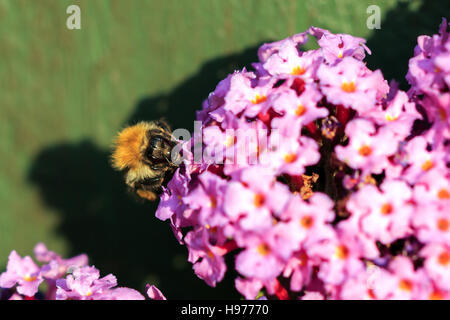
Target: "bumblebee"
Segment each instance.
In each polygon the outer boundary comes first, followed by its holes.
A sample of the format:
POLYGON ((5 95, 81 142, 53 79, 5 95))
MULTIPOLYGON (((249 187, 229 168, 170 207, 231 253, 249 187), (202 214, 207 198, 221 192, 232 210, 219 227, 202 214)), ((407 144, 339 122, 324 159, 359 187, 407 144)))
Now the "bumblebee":
POLYGON ((141 198, 152 201, 156 200, 161 192, 163 186, 169 181, 177 167, 177 159, 172 159, 172 150, 176 144, 175 140, 173 139, 169 125, 163 120, 147 122, 140 122, 135 125, 127 127, 119 132, 114 142, 114 148, 111 159, 113 168, 124 172, 125 181, 129 189, 141 198))

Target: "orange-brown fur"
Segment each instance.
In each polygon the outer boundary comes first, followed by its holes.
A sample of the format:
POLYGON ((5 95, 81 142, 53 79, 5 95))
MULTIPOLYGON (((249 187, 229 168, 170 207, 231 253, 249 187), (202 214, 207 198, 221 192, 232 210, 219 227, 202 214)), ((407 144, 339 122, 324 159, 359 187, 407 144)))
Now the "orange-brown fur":
POLYGON ((145 145, 147 139, 146 137, 146 133, 151 127, 147 122, 141 122, 137 124, 126 128, 119 133, 115 141, 115 150, 112 156, 112 164, 115 169, 122 170, 126 168, 133 169, 139 167, 142 162, 142 149, 145 145))

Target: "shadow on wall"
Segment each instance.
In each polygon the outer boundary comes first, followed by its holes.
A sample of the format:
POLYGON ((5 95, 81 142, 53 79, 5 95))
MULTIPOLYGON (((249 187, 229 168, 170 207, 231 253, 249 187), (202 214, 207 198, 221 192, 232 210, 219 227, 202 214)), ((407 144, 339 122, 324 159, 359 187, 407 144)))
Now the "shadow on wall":
MULTIPOLYGON (((135 288, 143 293, 145 283, 153 283, 156 278, 159 287, 169 299, 236 299, 240 297, 234 289, 234 274, 229 270, 224 281, 214 288, 208 286, 194 274, 191 264, 187 262, 187 248, 178 244, 167 222, 163 222, 154 217, 157 203, 140 202, 127 193, 122 175, 111 168, 109 160, 110 151, 102 149, 87 140, 79 143, 64 143, 45 148, 36 156, 28 176, 29 181, 40 188, 41 195, 46 205, 57 210, 60 215, 60 223, 57 227, 57 233, 65 237, 72 255, 84 252, 90 256, 90 264, 94 264, 103 273, 112 273, 117 276, 120 285, 135 288)), ((200 109, 202 102, 221 80, 229 73, 244 66, 250 67, 250 63, 256 61, 257 45, 241 53, 218 58, 206 63, 199 72, 176 87, 169 94, 141 99, 136 106, 133 114, 125 121, 124 125, 143 120, 153 120, 164 116, 174 128, 182 127, 191 130, 195 119, 195 111, 200 109)))
POLYGON ((368 39, 367 44, 372 51, 372 55, 365 56, 369 68, 373 69, 381 69, 385 78, 389 81, 395 78, 400 84, 401 89, 406 90, 409 88, 405 78, 408 68, 408 61, 413 56, 414 48, 417 44, 417 37, 424 34, 429 35, 437 34, 442 18, 445 17, 449 22, 450 14, 450 2, 446 1, 435 1, 424 0, 420 1, 402 1, 393 9, 383 16, 381 23, 381 29, 373 30, 372 36, 368 39), (411 5, 420 3, 416 10, 411 10, 411 5))

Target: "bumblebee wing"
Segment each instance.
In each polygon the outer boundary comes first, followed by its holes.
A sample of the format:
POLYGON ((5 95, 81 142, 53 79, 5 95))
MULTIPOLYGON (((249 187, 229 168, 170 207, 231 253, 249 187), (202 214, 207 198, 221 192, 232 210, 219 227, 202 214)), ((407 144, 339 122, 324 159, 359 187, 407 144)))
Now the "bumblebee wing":
POLYGON ((156 125, 169 133, 171 132, 171 129, 165 118, 161 118, 161 119, 154 121, 155 125, 156 125))

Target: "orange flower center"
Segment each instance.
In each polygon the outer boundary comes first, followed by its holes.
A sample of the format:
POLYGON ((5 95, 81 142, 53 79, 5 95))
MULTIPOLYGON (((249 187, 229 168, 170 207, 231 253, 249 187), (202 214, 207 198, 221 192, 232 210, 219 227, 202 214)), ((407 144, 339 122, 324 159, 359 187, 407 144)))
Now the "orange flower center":
POLYGON ((439 199, 443 200, 446 199, 450 199, 450 193, 446 188, 445 190, 444 188, 439 190, 437 195, 439 199))
POLYGON ((208 224, 206 224, 205 227, 208 231, 212 233, 216 233, 217 231, 217 227, 213 226, 215 227, 212 227, 208 224))
POLYGON ((344 260, 349 256, 349 252, 348 248, 344 245, 340 245, 336 247, 336 251, 335 253, 338 258, 344 260))
POLYGON ((255 98, 252 100, 250 101, 254 104, 258 104, 266 101, 267 99, 267 97, 265 95, 261 96, 258 94, 256 94, 255 98))
POLYGON ((422 165, 421 167, 423 171, 428 171, 434 167, 434 163, 430 160, 426 160, 422 165))
POLYGON ((407 291, 411 292, 413 288, 413 284, 410 280, 406 279, 402 279, 399 283, 399 289, 404 290, 402 291, 407 291))
POLYGON ((236 143, 237 139, 237 137, 235 136, 227 136, 225 141, 225 145, 226 147, 230 147, 234 145, 236 143))
POLYGON ((268 245, 266 244, 260 244, 257 248, 258 253, 259 253, 264 256, 268 255, 270 253, 270 249, 268 245))
POLYGON ((385 117, 387 121, 394 121, 398 119, 398 116, 393 116, 390 114, 386 114, 386 115, 385 117))
POLYGON ((302 217, 301 221, 300 219, 300 224, 306 229, 310 229, 313 225, 314 224, 314 220, 312 216, 307 215, 307 216, 302 217))
POLYGON ((441 292, 437 291, 435 291, 431 293, 429 297, 430 300, 443 300, 443 296, 441 292))
POLYGON ((368 289, 367 292, 368 297, 371 299, 375 300, 376 298, 376 296, 373 289, 368 289))
POLYGON ((298 254, 299 264, 301 266, 306 266, 306 265, 308 261, 308 257, 305 252, 304 253, 303 251, 298 254))
POLYGON ((439 109, 438 113, 441 120, 444 121, 445 121, 447 117, 447 113, 446 112, 443 108, 439 108, 439 109))
POLYGON ((34 276, 27 275, 22 278, 27 282, 31 282, 36 280, 37 278, 38 277, 34 276))
POLYGON ((392 213, 393 211, 393 207, 390 203, 386 203, 384 204, 383 204, 380 210, 383 215, 388 215, 392 213))
POLYGON ((305 74, 306 70, 306 68, 299 66, 297 66, 293 68, 291 74, 294 75, 301 75, 305 74))
POLYGON ((351 93, 355 92, 356 90, 356 86, 354 81, 348 82, 344 81, 341 86, 341 88, 344 92, 351 93))
POLYGON ((358 153, 362 156, 366 157, 370 155, 372 153, 372 149, 371 147, 367 145, 364 145, 359 148, 358 153))
POLYGON ((210 259, 214 259, 214 254, 210 249, 209 251, 208 249, 207 254, 210 259))
POLYGON ((210 207, 212 208, 216 208, 217 206, 217 199, 215 197, 211 196, 210 197, 210 207))
POLYGON ((292 163, 297 160, 297 156, 298 155, 290 153, 292 154, 286 154, 284 157, 285 162, 288 163, 292 163))
POLYGON ((441 231, 445 232, 446 230, 447 232, 450 226, 450 224, 448 220, 449 219, 441 218, 437 220, 437 228, 441 231))
POLYGON ((260 207, 264 204, 265 200, 265 196, 263 194, 257 193, 259 194, 255 194, 254 199, 254 203, 255 207, 259 208, 260 207))
POLYGON ((296 110, 295 111, 295 115, 299 117, 305 114, 307 110, 307 108, 300 104, 299 104, 296 110))
POLYGON ((447 252, 442 252, 438 257, 438 263, 443 266, 447 266, 450 262, 450 254, 447 252))

